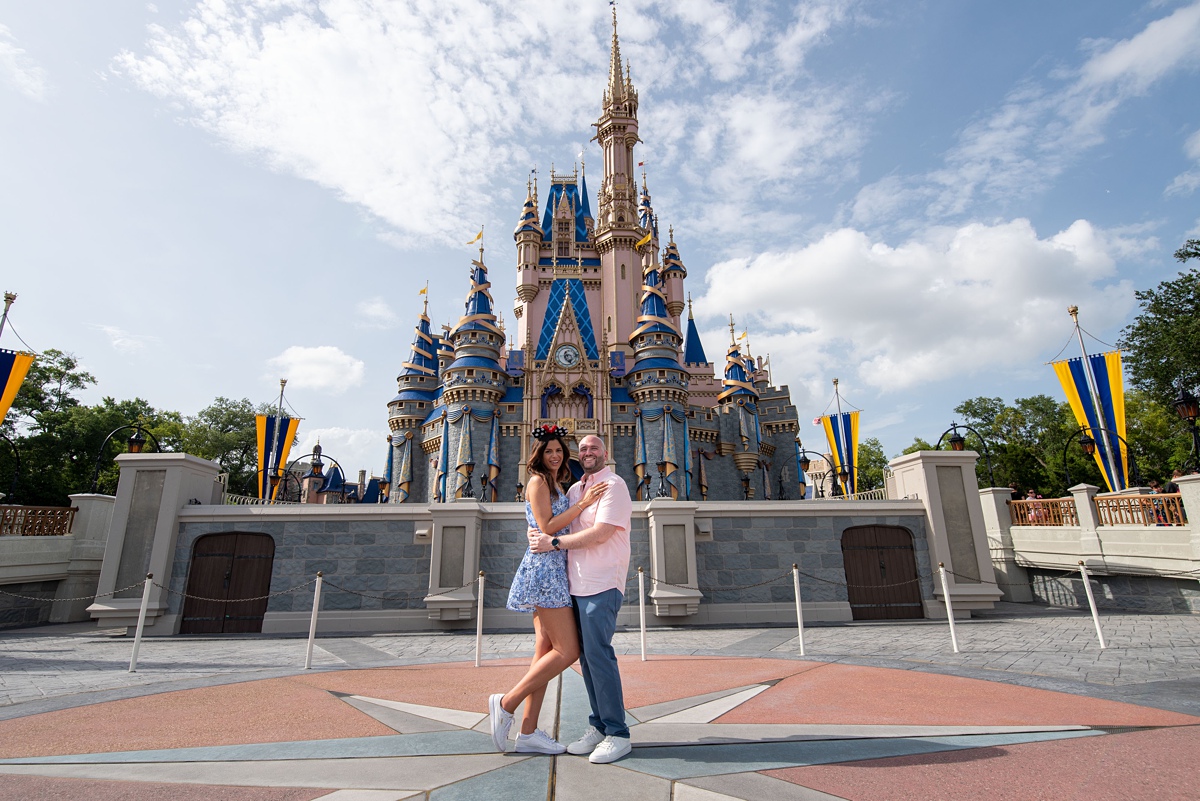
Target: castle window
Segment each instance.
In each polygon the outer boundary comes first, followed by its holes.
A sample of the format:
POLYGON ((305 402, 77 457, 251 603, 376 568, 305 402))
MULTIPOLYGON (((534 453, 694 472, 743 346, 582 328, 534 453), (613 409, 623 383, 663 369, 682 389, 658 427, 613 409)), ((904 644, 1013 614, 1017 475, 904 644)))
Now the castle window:
POLYGON ((516 406, 514 405, 508 405, 506 410, 510 413, 514 413, 516 410, 516 406))
POLYGON ((628 411, 628 409, 627 405, 619 405, 618 407, 618 411, 622 413, 624 413, 628 411))
POLYGON ((475 375, 475 371, 472 369, 468 369, 466 372, 467 377, 471 377, 475 375))
POLYGON ((626 278, 626 267, 623 263, 621 266, 621 278, 624 279, 626 278))
POLYGON ((665 371, 659 369, 658 373, 658 377, 661 377, 659 378, 665 377, 665 371))

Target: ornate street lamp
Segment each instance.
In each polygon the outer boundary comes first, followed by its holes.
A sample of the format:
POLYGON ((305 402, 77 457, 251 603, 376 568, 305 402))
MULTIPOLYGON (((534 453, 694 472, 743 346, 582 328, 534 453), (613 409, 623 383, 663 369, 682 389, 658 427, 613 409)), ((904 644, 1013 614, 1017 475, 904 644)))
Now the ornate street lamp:
MULTIPOLYGON (((805 474, 807 474, 812 462, 807 455, 812 454, 823 460, 824 456, 819 453, 799 448, 797 452, 801 456, 798 460, 798 466, 802 474, 799 478, 799 490, 801 499, 806 498, 807 486, 803 479, 805 474)), ((815 487, 816 493, 815 497, 823 497, 823 488, 820 479, 824 479, 824 473, 817 476, 818 481, 815 487)))
POLYGON ((523 496, 524 487, 523 483, 517 482, 516 486, 516 490, 514 500, 516 502, 524 502, 524 494, 523 496))
POLYGON ((656 463, 659 476, 659 487, 655 496, 657 498, 670 497, 670 493, 666 486, 665 475, 666 461, 660 461, 656 463))
POLYGON ((742 473, 741 480, 743 491, 743 500, 750 500, 750 477, 748 473, 742 473))
POLYGON ((89 492, 94 494, 97 489, 99 472, 105 449, 112 438, 119 433, 133 428, 134 433, 127 442, 128 452, 133 453, 141 453, 146 440, 142 435, 148 435, 155 447, 156 452, 162 452, 161 446, 153 433, 148 430, 140 423, 125 425, 111 431, 105 438, 101 445, 96 458, 91 485, 89 492))
POLYGON ((1082 450, 1088 458, 1092 458, 1096 452, 1096 441, 1090 434, 1090 430, 1095 430, 1109 435, 1117 439, 1124 447, 1130 461, 1130 486, 1141 486, 1141 478, 1133 451, 1126 439, 1115 432, 1105 428, 1099 427, 1092 429, 1081 427, 1070 435, 1064 444, 1062 455, 1063 464, 1068 490, 1072 484, 1067 461, 1067 451, 1071 442, 1078 441, 1082 450))
POLYGON ((1179 393, 1173 404, 1180 418, 1188 423, 1189 428, 1192 439, 1192 449, 1182 466, 1185 470, 1189 464, 1200 471, 1200 435, 1197 428, 1197 419, 1200 414, 1200 399, 1194 394, 1186 389, 1182 381, 1176 383, 1179 393))
POLYGON ((462 497, 467 498, 474 499, 474 493, 472 489, 472 477, 474 466, 474 462, 468 462, 463 464, 466 469, 466 477, 462 490, 462 497))
POLYGON ((966 447, 966 440, 959 432, 960 428, 976 436, 979 440, 982 446, 988 471, 990 486, 995 486, 995 480, 988 445, 985 438, 977 431, 969 426, 952 422, 951 427, 944 431, 934 449, 940 450, 942 441, 946 439, 947 434, 951 435, 948 440, 950 447, 953 451, 962 452, 966 447))

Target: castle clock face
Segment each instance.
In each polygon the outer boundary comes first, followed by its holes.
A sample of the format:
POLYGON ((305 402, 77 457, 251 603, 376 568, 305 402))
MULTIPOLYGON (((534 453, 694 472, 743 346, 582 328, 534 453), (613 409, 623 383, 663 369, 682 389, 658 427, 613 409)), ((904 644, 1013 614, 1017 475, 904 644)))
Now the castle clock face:
POLYGON ((567 344, 559 347, 556 351, 554 357, 554 361, 560 366, 566 368, 574 367, 580 363, 580 351, 573 345, 567 344))

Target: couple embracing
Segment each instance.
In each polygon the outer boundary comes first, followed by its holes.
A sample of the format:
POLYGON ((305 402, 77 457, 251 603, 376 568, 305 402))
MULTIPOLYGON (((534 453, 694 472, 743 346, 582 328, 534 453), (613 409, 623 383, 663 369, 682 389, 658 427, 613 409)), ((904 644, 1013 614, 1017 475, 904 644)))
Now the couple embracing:
POLYGON ((526 510, 529 546, 513 580, 507 608, 534 614, 535 654, 528 672, 511 690, 489 696, 491 731, 497 749, 505 752, 516 708, 525 700, 525 709, 515 747, 516 752, 587 755, 592 763, 610 763, 631 752, 617 659, 611 643, 622 601, 630 557, 631 500, 625 482, 606 466, 607 451, 601 438, 589 435, 580 440, 578 459, 585 476, 568 490, 563 489, 570 479, 565 428, 544 425, 533 432, 537 442, 529 459, 526 510), (591 706, 590 726, 581 738, 565 746, 536 727, 548 682, 578 659, 591 706))

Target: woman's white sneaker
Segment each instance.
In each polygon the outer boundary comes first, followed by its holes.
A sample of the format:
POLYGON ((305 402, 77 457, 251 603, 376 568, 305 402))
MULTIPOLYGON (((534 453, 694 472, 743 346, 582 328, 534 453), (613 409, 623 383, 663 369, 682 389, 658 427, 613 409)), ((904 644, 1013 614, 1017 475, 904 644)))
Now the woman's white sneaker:
POLYGON ((562 754, 567 750, 565 746, 540 729, 536 729, 532 734, 518 734, 516 740, 515 751, 519 753, 538 753, 552 755, 562 754))
POLYGON ((591 753, 605 738, 604 734, 594 727, 589 727, 582 737, 567 746, 567 752, 574 755, 586 755, 591 753))
POLYGON ((589 758, 590 763, 603 764, 613 762, 630 753, 632 748, 630 738, 609 736, 604 738, 592 751, 589 758))
POLYGON ((491 734, 495 746, 499 752, 504 753, 508 742, 510 728, 513 722, 513 714, 503 710, 501 703, 503 696, 502 692, 489 696, 489 710, 491 734))

